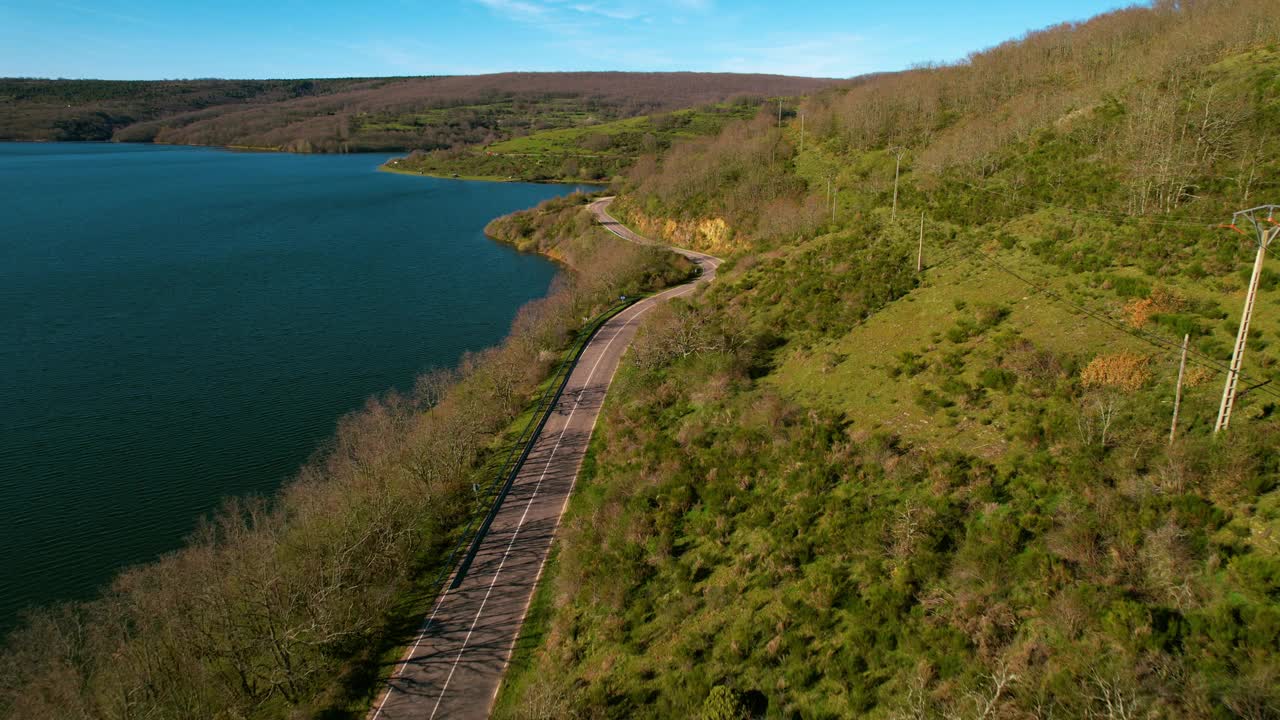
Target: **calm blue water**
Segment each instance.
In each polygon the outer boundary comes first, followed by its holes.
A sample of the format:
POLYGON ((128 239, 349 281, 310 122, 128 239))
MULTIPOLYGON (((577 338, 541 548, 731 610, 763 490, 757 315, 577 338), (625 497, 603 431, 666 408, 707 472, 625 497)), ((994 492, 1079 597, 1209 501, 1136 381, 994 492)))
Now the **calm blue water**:
POLYGON ((263 154, 148 146, 0 143, 0 631, 12 625, 19 607, 56 600, 89 597, 119 569, 177 547, 196 519, 228 495, 274 490, 332 433, 337 418, 380 391, 409 385, 419 371, 455 364, 463 352, 492 345, 504 336, 520 304, 545 294, 557 268, 540 257, 519 254, 482 236, 485 222, 569 190, 562 186, 472 183, 391 175, 374 171, 386 157, 263 154))

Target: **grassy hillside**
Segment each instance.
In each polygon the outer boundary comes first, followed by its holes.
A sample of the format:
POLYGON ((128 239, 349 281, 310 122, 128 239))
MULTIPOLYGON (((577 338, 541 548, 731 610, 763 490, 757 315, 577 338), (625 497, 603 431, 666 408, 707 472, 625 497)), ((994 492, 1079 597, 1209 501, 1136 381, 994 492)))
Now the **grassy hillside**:
POLYGON ((1280 398, 1280 269, 1271 258, 1253 325, 1236 414, 1225 436, 1211 432, 1254 250, 1244 237, 1216 227, 1240 208, 1273 201, 1280 144, 1280 27, 1265 1, 1214 0, 1134 8, 1029 35, 956 64, 866 80, 789 107, 785 124, 760 116, 635 165, 614 208, 643 232, 729 256, 714 286, 691 302, 653 313, 611 390, 586 469, 501 702, 502 717, 1267 718, 1280 716, 1280 429, 1275 412, 1280 398), (1183 335, 1191 345, 1181 423, 1172 443, 1168 431, 1183 335), (925 270, 915 271, 922 214, 925 270))
POLYGON ((0 140, 107 140, 249 147, 304 152, 334 152, 434 150, 501 141, 539 130, 575 127, 723 101, 742 95, 796 95, 831 85, 833 81, 768 75, 700 73, 509 73, 493 75, 319 80, 133 82, 0 79, 0 140))
POLYGON ((665 152, 674 142, 694 137, 716 135, 730 122, 752 117, 759 112, 763 98, 756 96, 742 96, 731 102, 606 122, 582 122, 576 126, 544 130, 482 146, 414 153, 410 156, 389 161, 385 167, 393 171, 496 180, 555 181, 601 181, 610 179, 628 169, 643 155, 665 152))

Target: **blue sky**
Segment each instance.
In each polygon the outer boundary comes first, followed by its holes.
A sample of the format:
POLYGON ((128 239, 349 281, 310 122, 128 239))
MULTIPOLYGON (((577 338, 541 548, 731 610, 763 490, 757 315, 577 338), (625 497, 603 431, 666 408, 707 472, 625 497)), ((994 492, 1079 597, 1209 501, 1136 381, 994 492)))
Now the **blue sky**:
POLYGON ((763 2, 716 0, 383 0, 369 3, 329 0, 225 0, 217 3, 194 0, 0 0, 0 76, 148 79, 206 77, 253 78, 468 74, 514 70, 683 70, 775 73, 838 77, 901 69, 926 61, 948 62, 1039 27, 1086 17, 1131 3, 1102 0, 991 0, 974 4, 952 0, 763 2))

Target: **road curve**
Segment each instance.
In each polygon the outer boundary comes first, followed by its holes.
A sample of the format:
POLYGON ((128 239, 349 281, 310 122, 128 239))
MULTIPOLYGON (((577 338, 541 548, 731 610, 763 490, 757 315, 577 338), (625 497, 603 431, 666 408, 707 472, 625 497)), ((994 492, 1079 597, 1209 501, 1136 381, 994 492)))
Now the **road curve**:
MULTIPOLYGON (((397 665, 384 692, 375 703, 368 720, 440 719, 465 720, 488 718, 518 634, 579 471, 607 391, 623 355, 644 316, 661 302, 693 292, 697 282, 713 280, 719 260, 709 255, 672 248, 700 265, 700 278, 639 301, 606 322, 586 346, 545 426, 534 440, 533 449, 524 463, 459 587, 442 592, 415 641, 397 665)), ((643 244, 655 244, 620 224, 606 212, 612 197, 593 202, 589 210, 606 229, 627 240, 643 244)))

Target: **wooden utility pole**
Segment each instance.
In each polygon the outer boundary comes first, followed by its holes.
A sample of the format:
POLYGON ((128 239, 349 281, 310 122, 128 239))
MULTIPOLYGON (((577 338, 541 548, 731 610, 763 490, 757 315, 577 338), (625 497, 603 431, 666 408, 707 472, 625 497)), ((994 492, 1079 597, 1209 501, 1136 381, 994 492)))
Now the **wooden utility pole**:
POLYGON ((832 214, 832 222, 834 225, 835 219, 835 211, 834 207, 835 203, 835 192, 833 186, 833 176, 827 176, 827 197, 829 208, 832 214))
POLYGON ((898 189, 901 160, 907 149, 900 146, 894 146, 889 148, 889 152, 893 153, 896 161, 895 166, 895 173, 893 194, 892 213, 891 218, 896 221, 896 215, 898 199, 898 189))
POLYGON ((1189 334, 1185 334, 1181 352, 1181 357, 1175 396, 1169 441, 1170 446, 1175 439, 1179 414, 1186 363, 1189 341, 1189 334))
POLYGON ((1235 345, 1215 428, 1216 433, 1228 428, 1236 396, 1236 390, 1251 320, 1256 300, 1258 287, 1267 249, 1280 232, 1280 226, 1273 217, 1278 205, 1265 205, 1235 213, 1231 224, 1226 227, 1247 235, 1237 224, 1243 219, 1251 224, 1257 236, 1257 252, 1235 345))
POLYGON ((920 223, 919 244, 917 262, 917 274, 921 273, 923 266, 922 262, 925 222, 925 212, 921 213, 920 223))

